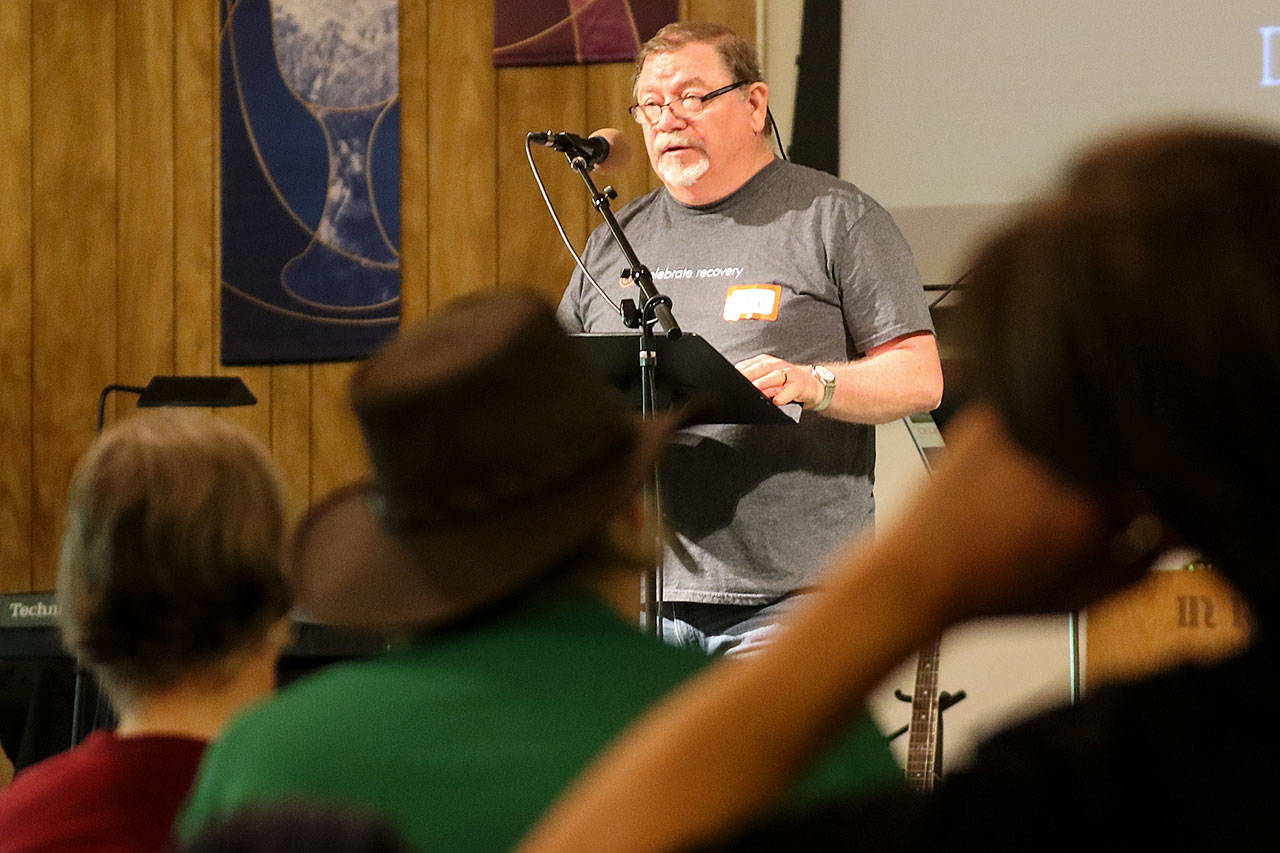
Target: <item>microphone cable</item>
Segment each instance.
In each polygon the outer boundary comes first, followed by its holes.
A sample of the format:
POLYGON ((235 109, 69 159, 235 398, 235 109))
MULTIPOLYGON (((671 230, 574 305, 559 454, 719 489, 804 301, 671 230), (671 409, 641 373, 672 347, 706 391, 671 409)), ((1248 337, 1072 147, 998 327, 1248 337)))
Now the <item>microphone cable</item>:
POLYGON ((545 186, 532 156, 532 132, 526 135, 525 144, 526 156, 541 196, 550 214, 554 224, 564 244, 574 259, 576 265, 602 298, 606 300, 618 315, 622 313, 620 305, 611 298, 585 266, 584 262, 568 238, 561 221, 547 192, 545 186))
POLYGON ((780 155, 785 162, 790 160, 780 134, 777 122, 774 118, 770 108, 766 105, 766 113, 768 122, 772 128, 775 141, 780 155))

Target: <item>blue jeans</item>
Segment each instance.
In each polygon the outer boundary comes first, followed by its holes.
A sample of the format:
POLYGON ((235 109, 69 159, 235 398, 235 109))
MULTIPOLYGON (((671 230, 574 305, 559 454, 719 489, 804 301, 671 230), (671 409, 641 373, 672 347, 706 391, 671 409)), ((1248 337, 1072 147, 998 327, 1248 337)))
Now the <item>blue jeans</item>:
POLYGON ((779 621, 807 597, 805 593, 795 593, 763 605, 740 605, 671 601, 661 602, 661 624, 663 641, 670 645, 697 649, 709 655, 744 655, 760 649, 780 631, 779 621))

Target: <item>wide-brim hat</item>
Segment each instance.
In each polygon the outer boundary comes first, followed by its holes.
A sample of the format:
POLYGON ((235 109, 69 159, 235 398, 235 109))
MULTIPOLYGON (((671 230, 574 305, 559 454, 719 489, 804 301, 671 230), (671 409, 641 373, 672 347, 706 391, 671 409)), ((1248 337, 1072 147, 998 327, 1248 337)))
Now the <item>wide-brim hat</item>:
POLYGON ((373 479, 339 488, 316 505, 298 527, 288 568, 302 616, 328 624, 372 628, 420 628, 441 625, 508 597, 548 572, 638 491, 677 420, 673 415, 641 421, 619 393, 604 383, 557 324, 548 304, 532 293, 507 293, 466 297, 449 304, 418 325, 407 329, 359 368, 351 380, 351 400, 372 460, 373 479))

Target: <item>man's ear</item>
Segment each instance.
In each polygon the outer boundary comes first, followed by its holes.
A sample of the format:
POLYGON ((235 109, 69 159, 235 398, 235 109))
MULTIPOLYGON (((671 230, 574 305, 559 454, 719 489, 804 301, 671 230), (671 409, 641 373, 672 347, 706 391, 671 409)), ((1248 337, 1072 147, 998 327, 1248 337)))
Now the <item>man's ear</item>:
POLYGON ((761 134, 766 127, 768 102, 768 87, 766 83, 759 81, 751 83, 747 91, 747 100, 751 110, 751 126, 754 134, 761 134))

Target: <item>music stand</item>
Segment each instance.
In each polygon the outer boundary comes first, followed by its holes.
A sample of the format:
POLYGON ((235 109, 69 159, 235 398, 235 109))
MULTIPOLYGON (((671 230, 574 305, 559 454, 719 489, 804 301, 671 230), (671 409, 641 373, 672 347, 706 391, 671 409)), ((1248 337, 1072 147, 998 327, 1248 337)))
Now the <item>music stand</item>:
MULTIPOLYGON (((779 408, 701 336, 687 332, 677 339, 655 336, 652 341, 658 365, 653 392, 654 410, 681 408, 688 410, 688 424, 780 424, 797 422, 801 407, 796 403, 779 408)), ((583 348, 589 360, 606 380, 625 395, 635 408, 640 408, 642 390, 637 365, 636 333, 579 333, 570 336, 583 348)))
POLYGON ((257 399, 238 376, 154 376, 145 387, 117 384, 107 385, 101 392, 98 405, 97 432, 101 432, 104 426, 105 406, 107 398, 112 391, 122 391, 138 394, 137 407, 231 407, 257 404, 257 399))
MULTIPOLYGON (((653 350, 638 356, 651 362, 647 379, 637 367, 639 333, 582 333, 570 335, 602 377, 626 396, 632 406, 644 412, 680 409, 684 424, 795 424, 802 408, 798 403, 778 407, 701 336, 685 332, 678 338, 650 336, 645 345, 653 350), (644 406, 646 382, 651 383, 650 406, 644 406)), ((655 634, 660 634, 661 575, 662 549, 660 542, 655 567, 644 577, 644 628, 655 634)), ((660 518, 654 466, 645 486, 649 507, 660 518)))

